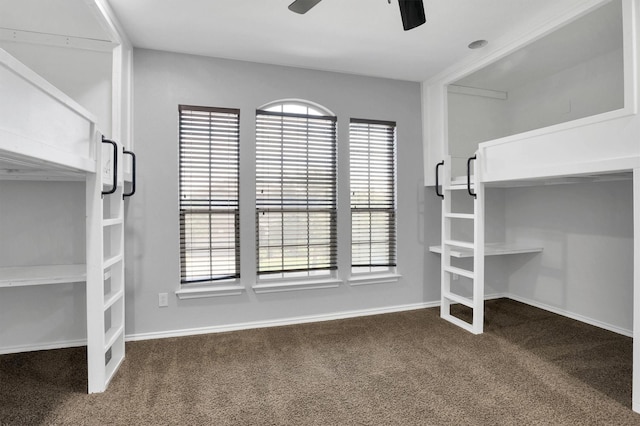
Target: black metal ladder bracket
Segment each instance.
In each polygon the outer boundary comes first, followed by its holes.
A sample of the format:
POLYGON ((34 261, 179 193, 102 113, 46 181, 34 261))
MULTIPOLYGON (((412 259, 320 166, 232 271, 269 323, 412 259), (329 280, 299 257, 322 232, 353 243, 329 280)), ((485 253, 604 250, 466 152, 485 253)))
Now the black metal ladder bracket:
POLYGON ((471 195, 474 199, 477 198, 477 194, 472 191, 471 188, 471 161, 477 159, 477 155, 473 155, 475 156, 468 158, 467 163, 467 188, 469 195, 471 195))
POLYGON ((438 189, 440 185, 439 180, 439 170, 440 166, 443 166, 445 162, 444 163, 444 160, 438 163, 437 163, 435 171, 435 189, 437 196, 442 198, 443 199, 444 199, 444 195, 441 191, 440 193, 438 189))
MULTIPOLYGON (((114 141, 107 139, 102 135, 102 143, 112 144, 113 150, 113 175, 112 188, 107 191, 102 191, 102 196, 112 194, 116 191, 117 187, 117 180, 118 174, 117 172, 118 168, 118 164, 117 145, 114 141)), ((102 173, 102 171, 99 172, 102 173)))
POLYGON ((123 149, 123 154, 126 154, 131 156, 132 160, 132 182, 131 191, 127 193, 123 193, 123 200, 125 197, 129 197, 135 194, 136 190, 136 156, 134 152, 126 150, 123 149))

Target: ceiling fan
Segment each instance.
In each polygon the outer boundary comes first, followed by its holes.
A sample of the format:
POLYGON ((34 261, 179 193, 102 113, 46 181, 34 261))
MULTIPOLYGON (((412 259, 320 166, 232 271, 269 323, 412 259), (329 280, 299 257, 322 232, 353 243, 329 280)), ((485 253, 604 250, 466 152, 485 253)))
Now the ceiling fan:
MULTIPOLYGON (((404 29, 406 31, 412 29, 425 23, 426 19, 423 2, 422 0, 398 0, 404 29)), ((289 10, 299 14, 304 14, 319 3, 322 0, 295 0, 288 6, 289 10)), ((388 0, 390 4, 392 0, 388 0)))

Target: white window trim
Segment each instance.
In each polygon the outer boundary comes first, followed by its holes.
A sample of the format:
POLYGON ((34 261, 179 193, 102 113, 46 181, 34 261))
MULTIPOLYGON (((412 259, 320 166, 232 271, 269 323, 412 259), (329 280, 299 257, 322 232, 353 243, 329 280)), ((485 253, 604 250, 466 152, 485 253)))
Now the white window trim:
POLYGON ((237 296, 242 294, 247 290, 244 286, 240 284, 239 280, 230 280, 226 281, 222 281, 217 284, 199 284, 182 285, 180 289, 174 292, 180 300, 203 298, 226 296, 237 296))
POLYGON ((345 283, 343 280, 333 277, 327 277, 329 278, 285 281, 280 281, 272 283, 259 282, 252 286, 253 291, 258 294, 291 291, 332 288, 336 288, 345 283))
POLYGON ((390 272, 371 274, 373 273, 358 274, 350 276, 350 277, 347 281, 350 286, 374 285, 375 284, 390 284, 397 283, 402 277, 402 275, 390 271, 390 272))

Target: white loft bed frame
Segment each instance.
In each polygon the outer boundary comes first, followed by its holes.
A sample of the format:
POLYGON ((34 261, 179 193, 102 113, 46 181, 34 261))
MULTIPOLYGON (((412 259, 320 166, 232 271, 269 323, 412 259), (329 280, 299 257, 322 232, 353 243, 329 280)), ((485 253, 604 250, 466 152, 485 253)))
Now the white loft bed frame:
POLYGON ((484 313, 484 256, 540 252, 542 248, 500 243, 484 244, 484 193, 486 187, 506 187, 632 178, 634 183, 634 307, 633 334, 634 339, 633 372, 633 410, 640 413, 640 118, 638 111, 640 64, 640 0, 623 0, 624 107, 618 110, 498 139, 479 144, 472 167, 475 172, 462 178, 454 178, 451 173, 451 157, 444 153, 444 144, 434 143, 446 139, 446 94, 448 85, 514 51, 526 44, 553 31, 564 23, 603 5, 606 0, 589 0, 567 16, 561 17, 540 28, 526 38, 512 42, 479 60, 445 72, 423 85, 423 96, 431 102, 427 114, 425 157, 425 182, 433 185, 433 162, 443 160, 440 175, 443 195, 442 224, 442 244, 430 247, 430 251, 441 254, 441 278, 442 282, 441 317, 475 334, 481 333, 484 313), (454 212, 451 205, 452 191, 475 192, 473 212, 454 212), (473 220, 473 243, 451 240, 453 222, 464 219, 473 220), (451 283, 456 275, 465 276, 473 281, 472 297, 464 297, 451 291, 451 283), (452 316, 449 308, 455 304, 461 304, 473 309, 473 320, 471 324, 452 316), (451 266, 451 258, 473 258, 473 271, 451 266))
POLYGON ((123 177, 116 163, 122 164, 122 149, 116 142, 112 143, 113 156, 105 149, 103 162, 103 145, 96 127, 96 118, 70 98, 5 51, 0 48, 0 179, 25 180, 80 180, 86 182, 86 265, 56 265, 16 266, 0 268, 0 291, 5 287, 45 285, 61 283, 86 282, 87 306, 88 393, 103 392, 124 358, 124 240, 123 177), (105 186, 111 194, 103 195, 105 186))

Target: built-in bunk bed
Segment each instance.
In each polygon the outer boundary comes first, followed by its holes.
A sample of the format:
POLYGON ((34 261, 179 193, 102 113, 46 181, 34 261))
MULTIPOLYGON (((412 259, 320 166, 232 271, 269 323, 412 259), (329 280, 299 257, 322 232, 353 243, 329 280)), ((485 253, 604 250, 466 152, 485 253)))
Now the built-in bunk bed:
MULTIPOLYGON (((104 391, 124 357, 124 263, 123 250, 124 240, 123 185, 122 163, 123 151, 117 142, 104 139, 97 129, 95 117, 66 95, 5 51, 0 48, 0 179, 43 181, 83 181, 86 194, 86 223, 77 223, 78 227, 86 227, 86 263, 69 265, 51 264, 5 266, 0 269, 0 293, 8 287, 57 285, 63 283, 86 282, 88 389, 90 393, 104 391)), ((28 305, 31 300, 20 300, 20 304, 28 305)))
POLYGON ((605 181, 633 181, 634 224, 633 286, 634 290, 633 325, 634 351, 633 410, 640 412, 640 234, 640 118, 637 112, 640 4, 637 0, 590 0, 519 39, 499 40, 488 51, 450 69, 423 84, 423 98, 425 105, 425 180, 442 199, 442 241, 429 250, 441 256, 441 317, 475 334, 483 333, 485 289, 485 264, 490 256, 538 256, 544 247, 515 241, 501 242, 494 240, 494 224, 488 212, 492 210, 485 202, 487 191, 497 187, 503 188, 605 181), (464 306, 469 313, 460 316, 453 305, 464 306))

